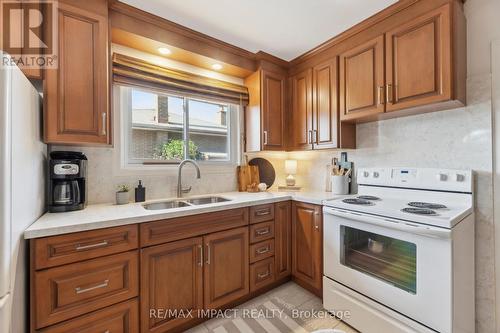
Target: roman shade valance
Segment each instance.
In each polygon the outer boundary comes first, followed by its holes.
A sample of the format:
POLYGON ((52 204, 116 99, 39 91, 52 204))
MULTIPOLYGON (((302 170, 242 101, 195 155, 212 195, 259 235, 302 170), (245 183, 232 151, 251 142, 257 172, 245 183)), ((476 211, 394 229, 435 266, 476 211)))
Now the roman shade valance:
POLYGON ((115 83, 130 85, 148 88, 155 88, 168 91, 168 92, 186 94, 196 97, 217 100, 222 102, 246 106, 249 100, 248 89, 244 86, 198 75, 174 69, 163 67, 147 62, 143 60, 120 54, 115 53, 113 56, 113 79, 115 83))

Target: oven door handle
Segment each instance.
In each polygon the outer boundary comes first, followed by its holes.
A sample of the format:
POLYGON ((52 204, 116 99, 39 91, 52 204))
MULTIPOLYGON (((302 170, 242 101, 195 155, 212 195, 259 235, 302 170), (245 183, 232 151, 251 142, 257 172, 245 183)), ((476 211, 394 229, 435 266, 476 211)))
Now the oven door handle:
POLYGON ((409 233, 430 237, 447 239, 451 239, 451 230, 443 228, 434 227, 426 225, 408 222, 389 218, 370 216, 328 207, 324 207, 323 213, 345 218, 357 222, 361 222, 386 228, 393 229, 409 233))

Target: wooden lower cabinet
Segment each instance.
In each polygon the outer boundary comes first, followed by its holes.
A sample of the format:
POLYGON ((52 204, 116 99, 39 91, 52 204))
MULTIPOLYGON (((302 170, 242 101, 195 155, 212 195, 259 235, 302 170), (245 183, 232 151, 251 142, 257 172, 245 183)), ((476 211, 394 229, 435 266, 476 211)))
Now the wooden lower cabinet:
MULTIPOLYGON (((31 332, 56 333, 82 332, 87 333, 117 332, 134 333, 155 333, 180 332, 204 320, 198 317, 200 309, 219 309, 243 301, 264 291, 278 281, 284 281, 292 274, 292 202, 287 201, 276 203, 175 219, 40 238, 31 241, 31 332)), ((307 226, 307 205, 293 204, 300 217, 299 222, 307 226)), ((307 269, 305 257, 299 257, 297 269, 298 277, 305 281, 307 269)), ((304 237, 295 233, 297 243, 301 252, 304 237)))
POLYGON ((272 257, 255 263, 250 266, 250 291, 253 292, 265 287, 271 284, 275 281, 275 275, 274 268, 275 264, 274 261, 274 257, 272 257))
POLYGON ((254 263, 258 261, 262 260, 266 258, 273 257, 275 253, 274 240, 275 239, 271 239, 262 242, 250 245, 250 263, 254 263))
POLYGON ((64 322, 39 331, 41 333, 101 333, 105 332, 130 333, 139 333, 139 322, 138 301, 133 299, 80 317, 64 322))
POLYGON ((292 256, 291 253, 292 250, 291 245, 292 232, 291 219, 291 207, 292 205, 290 201, 280 202, 275 204, 275 221, 274 225, 275 235, 275 271, 276 279, 284 278, 291 275, 292 268, 291 261, 292 256))
POLYGON ((207 309, 223 307, 221 306, 237 300, 249 293, 249 235, 248 226, 236 229, 210 234, 204 237, 205 252, 204 275, 204 304, 207 309))
POLYGON ((322 245, 323 241, 322 214, 322 207, 320 206, 298 202, 293 202, 292 207, 292 273, 295 280, 304 287, 318 295, 321 295, 322 285, 322 245))
POLYGON ((203 237, 197 237, 147 248, 141 250, 141 332, 164 332, 186 323, 192 319, 176 315, 176 310, 184 314, 191 310, 203 309, 203 237))
POLYGON ((35 328, 39 329, 65 320, 72 319, 91 312, 138 296, 139 289, 138 274, 138 255, 137 250, 105 257, 34 272, 33 277, 34 289, 33 300, 36 307, 34 312, 35 318, 35 328))

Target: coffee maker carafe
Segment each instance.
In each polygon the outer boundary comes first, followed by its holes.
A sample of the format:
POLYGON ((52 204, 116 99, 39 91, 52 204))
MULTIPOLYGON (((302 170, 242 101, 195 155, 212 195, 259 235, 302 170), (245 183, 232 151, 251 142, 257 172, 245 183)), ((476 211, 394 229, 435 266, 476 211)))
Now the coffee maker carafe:
POLYGON ((85 209, 86 204, 86 195, 87 157, 82 153, 78 152, 58 151, 50 152, 49 167, 48 198, 48 208, 49 212, 65 212, 85 209))

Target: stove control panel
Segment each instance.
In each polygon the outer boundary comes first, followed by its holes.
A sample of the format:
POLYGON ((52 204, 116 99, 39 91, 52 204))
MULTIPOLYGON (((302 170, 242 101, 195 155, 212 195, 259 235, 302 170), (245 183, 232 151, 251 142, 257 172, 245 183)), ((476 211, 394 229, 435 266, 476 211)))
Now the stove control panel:
POLYGON ((385 186, 394 187, 423 189, 471 193, 473 188, 473 174, 471 170, 432 169, 430 168, 359 168, 357 175, 357 181, 359 185, 385 186))

